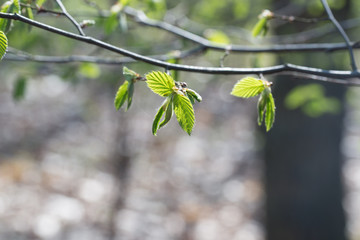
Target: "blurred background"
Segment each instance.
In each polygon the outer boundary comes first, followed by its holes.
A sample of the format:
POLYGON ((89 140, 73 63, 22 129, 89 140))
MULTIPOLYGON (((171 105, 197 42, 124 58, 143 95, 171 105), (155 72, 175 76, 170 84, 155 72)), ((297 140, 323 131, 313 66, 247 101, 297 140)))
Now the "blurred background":
MULTIPOLYGON (((295 75, 264 76, 274 83, 273 92, 277 108, 275 125, 269 133, 257 126, 256 99, 243 100, 229 95, 232 87, 242 76, 208 75, 180 72, 177 77, 202 95, 203 102, 195 104, 196 124, 191 137, 184 133, 174 119, 154 137, 151 133, 152 120, 163 99, 151 92, 143 82, 136 83, 133 104, 127 112, 114 110, 113 101, 117 89, 123 82, 122 65, 98 65, 91 63, 50 64, 15 60, 24 55, 120 57, 104 50, 16 22, 8 36, 10 49, 1 64, 0 101, 0 239, 25 240, 39 239, 64 240, 84 239, 99 240, 115 239, 138 240, 216 240, 221 239, 242 240, 343 239, 360 240, 360 106, 358 102, 360 90, 329 83, 323 83, 295 75)), ((143 11, 151 18, 166 21, 215 42, 260 46, 285 43, 342 42, 342 38, 329 21, 319 21, 312 24, 271 20, 267 37, 252 37, 251 30, 263 9, 270 9, 278 14, 315 18, 326 17, 320 1, 292 0, 277 1, 265 0, 201 0, 197 1, 153 0, 140 1, 130 0, 127 5, 143 11)), ((113 17, 109 11, 118 1, 63 0, 64 5, 76 20, 95 20, 95 25, 84 29, 86 34, 126 49, 145 55, 166 55, 175 50, 192 49, 195 44, 158 29, 141 25, 122 12, 113 17)), ((291 63, 330 69, 350 69, 347 51, 328 52, 239 54, 229 53, 223 64, 230 67, 260 67, 283 63, 291 63)), ((352 40, 357 41, 360 2, 356 0, 329 0, 330 5, 352 40)), ((33 10, 34 19, 76 33, 75 27, 64 16, 33 10)), ((181 60, 182 64, 205 66, 219 66, 224 52, 207 51, 206 53, 181 60)), ((141 63, 132 63, 125 66, 141 74, 163 69, 141 63)), ((49 0, 43 4, 43 9, 60 10, 55 1, 49 0)), ((22 1, 24 10, 28 4, 35 6, 31 1, 22 1)))

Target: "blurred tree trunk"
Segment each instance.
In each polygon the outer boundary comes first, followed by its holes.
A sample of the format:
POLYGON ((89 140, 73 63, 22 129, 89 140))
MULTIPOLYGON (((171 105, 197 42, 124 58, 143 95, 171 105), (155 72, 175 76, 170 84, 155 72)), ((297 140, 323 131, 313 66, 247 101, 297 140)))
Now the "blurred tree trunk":
MULTIPOLYGON (((342 160, 340 148, 340 143, 342 135, 343 113, 336 115, 327 115, 317 118, 309 118, 299 111, 289 111, 283 107, 283 99, 290 89, 295 85, 293 81, 278 79, 278 85, 274 92, 277 105, 277 117, 275 127, 266 135, 265 160, 265 178, 267 202, 266 223, 268 240, 316 240, 321 239, 332 240, 340 240, 345 239, 344 232, 345 221, 342 203, 341 164, 342 160)), ((344 96, 344 87, 334 85, 326 88, 342 100, 344 96)))
MULTIPOLYGON (((326 114, 317 118, 311 118, 305 115, 299 110, 289 110, 284 107, 284 99, 288 92, 302 81, 283 76, 276 79, 277 83, 273 90, 277 108, 276 111, 277 115, 274 127, 266 136, 265 159, 266 219, 267 240, 333 240, 345 240, 345 218, 342 203, 343 190, 341 181, 342 163, 342 156, 340 146, 343 131, 344 105, 345 87, 329 83, 325 86, 327 95, 337 97, 341 102, 342 109, 341 113, 336 115, 326 114)), ((311 64, 311 60, 308 56, 307 63, 311 64)), ((341 14, 346 14, 346 10, 343 9, 341 14)), ((340 16, 338 11, 335 16, 340 16)))

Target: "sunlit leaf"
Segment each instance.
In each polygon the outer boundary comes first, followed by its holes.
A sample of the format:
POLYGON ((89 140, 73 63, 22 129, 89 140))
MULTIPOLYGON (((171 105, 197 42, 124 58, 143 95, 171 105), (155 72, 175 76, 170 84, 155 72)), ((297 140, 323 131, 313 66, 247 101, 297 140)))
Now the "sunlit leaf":
POLYGON ((230 40, 228 36, 223 32, 219 30, 211 29, 207 29, 204 34, 207 39, 212 42, 222 44, 230 44, 230 40))
POLYGON ((39 7, 40 7, 48 0, 37 0, 36 3, 39 7))
POLYGON ((118 13, 116 12, 112 12, 109 17, 108 16, 104 23, 104 30, 107 35, 110 35, 116 29, 119 24, 118 13))
POLYGON ((258 110, 258 124, 260 127, 263 121, 264 114, 266 106, 266 94, 262 93, 259 98, 257 106, 258 110))
POLYGON ((155 93, 159 95, 164 97, 170 95, 174 90, 172 89, 176 86, 175 85, 173 78, 169 75, 165 73, 158 71, 156 72, 154 71, 146 75, 147 83, 148 87, 155 93))
POLYGON ((169 96, 168 98, 170 98, 169 104, 167 105, 166 109, 165 116, 164 120, 160 123, 159 128, 160 128, 166 125, 170 120, 173 114, 173 104, 172 99, 173 101, 172 97, 169 96))
POLYGON ((136 78, 140 76, 140 75, 135 72, 134 71, 127 68, 128 67, 123 67, 123 74, 126 80, 128 81, 132 81, 136 78))
POLYGON ((314 117, 318 117, 326 113, 335 114, 339 112, 341 108, 341 105, 338 99, 331 97, 327 97, 325 87, 319 84, 309 84, 305 85, 298 86, 291 90, 287 95, 284 100, 285 106, 289 109, 295 109, 300 108, 307 116, 314 117))
POLYGON ((130 83, 127 81, 125 81, 119 88, 116 94, 114 101, 114 103, 116 110, 119 110, 122 106, 127 98, 128 84, 130 83))
POLYGON ((192 131, 195 121, 195 117, 193 107, 188 97, 183 95, 177 94, 175 94, 173 100, 174 107, 174 111, 180 126, 182 127, 182 129, 190 135, 192 131))
POLYGON ((0 31, 0 61, 3 58, 6 53, 6 52, 8 45, 8 41, 6 35, 5 36, 4 32, 0 31))
POLYGON ((265 121, 266 131, 269 131, 272 127, 275 120, 275 105, 273 97, 271 92, 270 92, 267 97, 266 106, 265 121))
POLYGON ((246 77, 238 81, 238 82, 233 88, 231 94, 232 95, 239 97, 247 98, 255 96, 261 93, 265 88, 266 82, 260 79, 258 79, 251 77, 246 77))
POLYGON ((155 116, 152 127, 152 134, 156 136, 157 132, 157 131, 159 128, 159 124, 161 119, 165 112, 165 111, 170 103, 170 98, 167 98, 162 104, 155 116))
POLYGON ((191 89, 186 89, 186 92, 189 98, 191 97, 192 98, 199 102, 203 101, 202 100, 202 97, 195 91, 191 89))
MULTIPOLYGON (((26 17, 32 20, 34 19, 33 11, 32 11, 31 7, 26 7, 25 12, 25 17, 26 17)), ((31 25, 28 25, 28 30, 30 31, 32 27, 31 25)))
POLYGON ((84 76, 88 78, 95 79, 99 77, 101 73, 101 71, 98 65, 93 63, 82 63, 79 68, 79 73, 84 76))
POLYGON ((265 30, 266 32, 267 30, 267 25, 268 19, 264 17, 263 17, 261 18, 260 18, 258 22, 256 24, 252 30, 252 34, 254 37, 258 36, 261 32, 265 30))
POLYGON ((126 109, 127 111, 130 107, 132 102, 134 90, 134 81, 130 81, 132 82, 129 82, 128 86, 127 101, 128 104, 126 109))
MULTIPOLYGON (((19 0, 12 0, 4 3, 1 8, 0 12, 5 13, 15 13, 20 14, 20 5, 19 0)), ((0 21, 0 30, 6 33, 10 30, 12 25, 12 21, 9 19, 1 18, 0 21)))

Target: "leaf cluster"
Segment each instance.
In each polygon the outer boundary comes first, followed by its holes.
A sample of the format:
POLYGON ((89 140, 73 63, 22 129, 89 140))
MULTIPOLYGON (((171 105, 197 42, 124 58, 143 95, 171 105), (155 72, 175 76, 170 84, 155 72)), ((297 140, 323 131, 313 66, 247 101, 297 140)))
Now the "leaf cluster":
POLYGON ((152 132, 156 136, 158 129, 166 125, 170 120, 174 112, 178 122, 182 129, 190 135, 192 131, 193 127, 195 123, 195 116, 193 106, 195 100, 199 102, 202 100, 201 96, 193 90, 188 88, 186 83, 175 82, 173 78, 169 75, 165 73, 157 71, 158 72, 152 72, 146 75, 147 84, 150 89, 155 93, 161 96, 166 98, 158 110, 153 121, 152 132), (160 121, 163 116, 163 121, 160 121))
POLYGON ((116 94, 115 98, 114 103, 116 110, 118 110, 122 107, 125 102, 126 100, 127 102, 127 106, 125 110, 126 111, 129 109, 132 103, 133 96, 134 92, 134 84, 136 81, 141 79, 141 76, 135 72, 125 67, 123 69, 123 75, 125 76, 125 80, 124 82, 119 88, 116 94))
POLYGON ((268 81, 251 77, 246 77, 240 80, 239 80, 237 84, 233 87, 231 94, 238 97, 247 98, 256 96, 260 94, 257 106, 258 110, 258 125, 261 126, 264 120, 264 114, 265 116, 265 121, 266 131, 269 131, 272 127, 275 120, 275 104, 274 99, 271 92, 271 87, 272 83, 268 82, 268 81))

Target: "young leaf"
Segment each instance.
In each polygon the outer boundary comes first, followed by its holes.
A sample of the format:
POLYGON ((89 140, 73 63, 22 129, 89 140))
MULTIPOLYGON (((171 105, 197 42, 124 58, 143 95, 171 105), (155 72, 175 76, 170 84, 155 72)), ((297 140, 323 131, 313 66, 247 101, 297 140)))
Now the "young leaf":
POLYGON ((126 67, 123 67, 123 74, 126 80, 129 81, 133 81, 133 79, 134 79, 140 76, 140 75, 135 72, 131 70, 126 67))
POLYGON ((264 114, 266 105, 266 97, 267 97, 265 93, 265 91, 263 91, 259 98, 257 106, 258 108, 258 124, 260 127, 263 121, 264 114))
POLYGON ((170 99, 169 103, 166 108, 165 116, 164 120, 160 123, 159 128, 160 128, 166 125, 170 120, 173 114, 173 102, 172 100, 173 96, 169 96, 168 98, 170 99))
POLYGON ((267 22, 269 20, 265 17, 261 17, 257 23, 252 30, 252 34, 254 38, 255 37, 259 35, 262 31, 267 31, 267 22))
POLYGON ((275 118, 275 105, 273 97, 271 92, 269 92, 267 99, 266 106, 265 121, 266 131, 268 131, 272 128, 275 118))
POLYGON ((166 109, 170 103, 170 98, 166 98, 166 99, 162 104, 155 116, 152 127, 152 134, 156 136, 157 131, 159 128, 159 123, 166 109))
MULTIPOLYGON (((25 17, 26 17, 32 20, 34 20, 34 17, 33 12, 31 8, 32 7, 26 7, 25 11, 25 15, 24 13, 25 17)), ((30 25, 28 25, 28 30, 30 31, 32 26, 30 25)))
POLYGON ((265 81, 251 77, 246 77, 238 81, 238 82, 233 88, 231 94, 232 95, 239 97, 247 98, 255 96, 261 93, 265 88, 265 81))
POLYGON ((118 20, 118 13, 116 12, 111 12, 111 15, 105 20, 104 25, 104 30, 106 35, 110 35, 113 31, 114 32, 117 27, 119 23, 118 20))
POLYGON ((87 78, 94 79, 98 78, 100 76, 101 72, 99 66, 94 63, 82 63, 79 68, 79 73, 85 77, 87 78))
POLYGON ((18 101, 24 98, 26 90, 27 82, 25 77, 21 77, 16 80, 13 91, 13 98, 18 101))
POLYGON ((270 87, 266 87, 264 91, 262 92, 258 102, 258 121, 259 127, 262 123, 264 118, 264 113, 265 115, 265 121, 266 131, 268 131, 272 128, 275 118, 275 105, 273 97, 271 91, 270 87))
POLYGON ((202 97, 195 91, 191 89, 188 89, 187 87, 186 92, 189 98, 191 97, 192 98, 199 102, 203 101, 202 100, 202 97))
POLYGON ((128 106, 127 104, 126 112, 130 107, 132 102, 134 90, 134 81, 130 81, 128 85, 127 92, 127 100, 128 106))
MULTIPOLYGON (((20 14, 20 5, 19 0, 12 0, 5 2, 2 6, 0 12, 5 13, 15 13, 20 14)), ((0 18, 0 30, 6 33, 9 31, 12 25, 12 21, 11 20, 2 18, 1 20, 0 18)))
POLYGON ((180 125, 184 131, 191 135, 192 130, 195 122, 195 117, 193 107, 188 97, 183 95, 177 94, 175 94, 173 99, 174 109, 175 114, 180 125))
POLYGON ((173 93, 175 85, 173 78, 169 75, 165 73, 159 71, 155 72, 154 71, 146 75, 147 83, 148 87, 155 93, 161 96, 165 97, 173 93))
POLYGON ((8 45, 8 41, 6 35, 5 36, 4 32, 0 31, 0 61, 3 58, 6 53, 6 52, 8 45))
POLYGON ((45 0, 37 0, 36 5, 40 7, 47 1, 45 0))
POLYGON ((128 86, 129 82, 127 81, 125 81, 119 88, 116 94, 115 98, 114 103, 116 110, 119 110, 124 103, 127 98, 128 92, 128 86))

